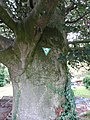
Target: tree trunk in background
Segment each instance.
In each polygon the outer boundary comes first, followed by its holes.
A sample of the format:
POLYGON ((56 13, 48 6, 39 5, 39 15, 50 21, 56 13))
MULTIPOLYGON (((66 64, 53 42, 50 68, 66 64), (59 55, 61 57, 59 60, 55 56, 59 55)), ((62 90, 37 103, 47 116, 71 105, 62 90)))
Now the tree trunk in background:
POLYGON ((13 120, 55 120, 60 116, 63 111, 62 105, 65 104, 65 95, 64 95, 66 79, 66 63, 59 63, 58 59, 60 54, 60 50, 52 47, 47 57, 43 51, 42 47, 39 46, 36 51, 32 64, 29 64, 28 67, 25 72, 20 75, 17 75, 15 79, 14 77, 15 80, 13 80, 14 91, 14 95, 13 114, 13 120))

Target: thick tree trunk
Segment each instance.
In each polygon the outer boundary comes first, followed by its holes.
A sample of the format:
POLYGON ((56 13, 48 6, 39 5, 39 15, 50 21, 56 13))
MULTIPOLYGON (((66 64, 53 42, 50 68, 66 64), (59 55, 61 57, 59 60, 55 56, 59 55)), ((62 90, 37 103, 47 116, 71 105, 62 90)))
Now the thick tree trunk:
POLYGON ((31 65, 28 65, 28 67, 26 71, 20 75, 17 75, 15 79, 14 77, 15 80, 13 80, 14 92, 13 111, 13 120, 55 120, 60 116, 63 111, 62 105, 65 104, 65 97, 64 90, 65 92, 66 75, 66 71, 65 64, 67 64, 62 62, 60 63, 58 62, 58 58, 60 54, 60 49, 59 51, 54 48, 51 48, 51 50, 47 56, 44 53, 42 47, 39 46, 39 48, 37 48, 36 53, 34 57, 34 59, 31 65))
MULTIPOLYGON (((12 47, 8 49, 8 51, 3 54, 0 58, 1 62, 7 63, 6 64, 9 68, 13 85, 14 100, 13 101, 13 116, 12 120, 58 120, 58 119, 62 114, 62 117, 66 115, 67 114, 68 115, 62 120, 69 120, 67 116, 71 115, 66 113, 68 112, 68 110, 71 112, 73 111, 70 111, 72 106, 70 104, 68 96, 70 96, 70 95, 67 91, 69 90, 67 84, 68 83, 67 76, 66 60, 64 54, 67 50, 65 49, 67 48, 66 43, 66 36, 64 28, 64 21, 65 17, 64 8, 64 3, 62 0, 59 2, 58 0, 54 0, 48 1, 44 0, 46 1, 39 1, 35 8, 36 9, 33 9, 30 16, 24 19, 22 15, 21 16, 22 20, 17 23, 13 21, 12 20, 10 16, 8 16, 7 12, 3 10, 2 6, 0 10, 4 11, 5 15, 1 14, 1 17, 6 17, 7 15, 8 21, 9 19, 8 25, 15 33, 16 37, 15 44, 13 45, 11 44, 7 47, 4 46, 5 50, 6 49, 11 46, 12 47), (45 54, 43 50, 45 48, 50 48, 50 49, 49 53, 45 55, 45 54), (60 9, 61 10, 57 9, 56 8, 55 13, 54 10, 57 4, 59 5, 60 9), (67 109, 65 107, 65 103, 66 105, 71 106, 67 109), (53 11, 54 13, 52 16, 53 11)), ((2 19, 5 21, 6 25, 7 23, 6 19, 2 19)))

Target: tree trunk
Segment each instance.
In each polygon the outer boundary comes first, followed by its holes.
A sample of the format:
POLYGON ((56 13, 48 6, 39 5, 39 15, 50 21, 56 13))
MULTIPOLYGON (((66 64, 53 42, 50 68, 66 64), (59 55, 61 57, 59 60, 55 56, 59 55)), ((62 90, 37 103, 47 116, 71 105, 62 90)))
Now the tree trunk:
MULTIPOLYGON (((6 63, 9 68, 13 85, 13 93, 14 97, 13 104, 13 116, 12 120, 57 120, 62 116, 64 115, 69 116, 71 111, 71 117, 72 116, 74 112, 74 110, 72 114, 71 107, 72 107, 70 102, 72 102, 72 101, 71 97, 69 100, 70 94, 70 90, 69 93, 67 91, 71 89, 67 87, 69 86, 68 85, 66 59, 64 53, 68 52, 67 51, 65 27, 64 29, 65 22, 64 24, 65 18, 65 10, 64 3, 62 0, 59 2, 58 0, 44 1, 41 0, 38 2, 35 0, 37 4, 35 8, 35 9, 32 10, 31 15, 27 16, 25 20, 21 14, 21 19, 16 23, 10 19, 11 17, 6 14, 9 22, 8 26, 15 32, 15 44, 13 45, 10 44, 8 47, 3 46, 7 49, 9 47, 10 47, 7 52, 3 53, 0 58, 2 62, 6 63), (50 51, 45 54, 44 52, 45 48, 49 48, 50 51), (65 108, 65 104, 70 106, 67 111, 67 105, 65 108), (68 110, 70 111, 67 115, 68 110), (55 6, 56 10, 54 12, 55 6), (57 3, 58 5, 56 8, 57 3)), ((63 120, 68 120, 70 119, 65 117, 65 119, 60 119, 63 120)), ((6 19, 5 18, 5 23, 7 23, 6 19)), ((3 13, 1 17, 4 17, 3 13)), ((4 13, 8 13, 6 12, 4 11, 4 13)), ((1 9, 2 11, 2 6, 1 9)))
POLYGON ((66 75, 66 63, 61 62, 60 64, 58 60, 60 54, 60 50, 58 50, 54 48, 51 47, 51 49, 47 56, 45 54, 42 48, 42 47, 39 46, 36 51, 32 64, 29 64, 25 72, 20 75, 20 74, 15 77, 12 77, 16 80, 13 80, 14 92, 13 111, 13 120, 55 120, 60 116, 63 111, 62 105, 65 104, 65 96, 64 91, 65 91, 66 75))

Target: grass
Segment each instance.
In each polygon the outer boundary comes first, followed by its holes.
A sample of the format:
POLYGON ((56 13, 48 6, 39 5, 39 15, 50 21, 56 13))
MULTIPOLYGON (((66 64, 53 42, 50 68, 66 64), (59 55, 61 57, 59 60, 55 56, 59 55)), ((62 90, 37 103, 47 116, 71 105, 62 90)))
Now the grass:
POLYGON ((83 86, 81 86, 73 90, 74 91, 74 95, 77 97, 81 97, 90 98, 90 90, 87 89, 83 86))

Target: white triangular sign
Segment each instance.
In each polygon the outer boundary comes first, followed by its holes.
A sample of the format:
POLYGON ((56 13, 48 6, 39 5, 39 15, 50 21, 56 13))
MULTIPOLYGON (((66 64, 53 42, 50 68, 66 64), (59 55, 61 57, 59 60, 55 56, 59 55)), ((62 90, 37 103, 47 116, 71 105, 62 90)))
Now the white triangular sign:
POLYGON ((43 50, 46 56, 47 56, 51 49, 52 48, 46 48, 42 47, 43 50))

